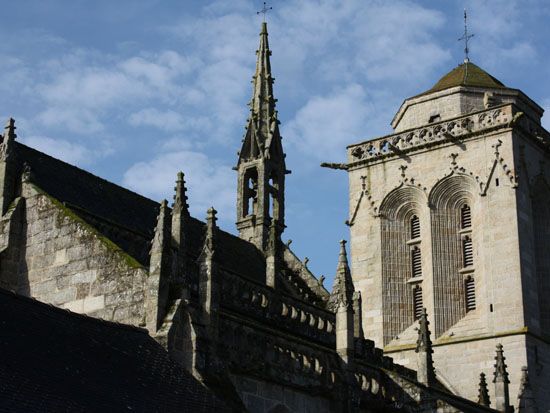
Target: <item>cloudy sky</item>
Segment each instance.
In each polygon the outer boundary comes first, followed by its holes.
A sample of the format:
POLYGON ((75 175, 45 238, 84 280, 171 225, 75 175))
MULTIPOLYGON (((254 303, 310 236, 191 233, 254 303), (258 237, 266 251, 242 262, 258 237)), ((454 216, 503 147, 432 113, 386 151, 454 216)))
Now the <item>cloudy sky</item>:
MULTIPOLYGON (((255 0, 208 1, 200 0, 31 0, 1 1, 3 17, 0 27, 0 116, 16 118, 19 140, 156 200, 170 199, 177 170, 184 170, 188 182, 191 211, 201 219, 211 204, 219 211, 221 227, 234 233, 236 176, 232 169, 244 130, 261 18, 256 15, 263 2, 255 0)), ((275 90, 289 168, 294 172, 287 178, 287 229, 282 238, 294 240, 292 246, 300 257, 310 257, 309 267, 318 275, 326 274, 329 287, 336 267, 339 239, 347 237, 347 174, 318 167, 321 161, 344 161, 346 144, 390 133, 390 120, 404 98, 426 90, 463 59, 463 46, 457 41, 463 30, 462 9, 468 7, 472 32, 471 59, 509 86, 521 89, 546 108, 550 108, 550 2, 543 0, 430 1, 382 0, 276 0, 268 17, 275 90)))

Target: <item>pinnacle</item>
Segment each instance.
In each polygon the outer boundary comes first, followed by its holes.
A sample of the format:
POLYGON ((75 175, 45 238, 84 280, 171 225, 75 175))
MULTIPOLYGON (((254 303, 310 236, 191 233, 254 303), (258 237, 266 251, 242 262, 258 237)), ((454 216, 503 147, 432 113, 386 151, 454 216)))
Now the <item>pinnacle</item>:
POLYGON ((487 386, 486 377, 484 373, 480 373, 479 391, 478 396, 478 404, 489 407, 490 405, 490 399, 487 386))
POLYGON ((181 212, 185 214, 185 215, 189 215, 189 206, 187 203, 188 198, 186 194, 187 189, 186 189, 184 177, 184 173, 180 171, 177 174, 176 185, 174 189, 175 190, 173 207, 175 212, 181 212))
POLYGON ((15 121, 11 116, 7 121, 4 129, 4 138, 8 137, 12 139, 15 139, 17 135, 15 133, 16 126, 15 125, 15 121))

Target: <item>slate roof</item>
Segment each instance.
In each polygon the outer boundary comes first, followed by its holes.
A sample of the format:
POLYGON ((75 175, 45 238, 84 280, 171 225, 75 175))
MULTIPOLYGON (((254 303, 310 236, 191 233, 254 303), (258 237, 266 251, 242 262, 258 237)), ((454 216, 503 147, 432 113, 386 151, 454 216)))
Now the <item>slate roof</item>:
POLYGON ((500 81, 476 65, 470 62, 466 62, 461 64, 442 77, 432 88, 418 96, 427 94, 439 91, 458 86, 467 86, 493 88, 505 88, 506 86, 500 81))
POLYGON ((228 407, 182 368, 170 359, 167 352, 142 329, 96 319, 64 310, 0 289, 0 411, 19 412, 109 412, 122 411, 145 412, 183 412, 230 411, 228 407))

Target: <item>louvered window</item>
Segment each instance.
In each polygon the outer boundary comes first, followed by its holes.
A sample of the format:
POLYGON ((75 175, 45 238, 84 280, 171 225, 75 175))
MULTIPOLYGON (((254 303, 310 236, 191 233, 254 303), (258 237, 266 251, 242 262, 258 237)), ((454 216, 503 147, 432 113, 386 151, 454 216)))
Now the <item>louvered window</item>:
POLYGON ((473 249, 471 237, 467 236, 462 240, 463 263, 463 267, 468 267, 473 265, 473 249))
POLYGON ((411 250, 411 263, 412 277, 418 277, 422 275, 422 271, 421 252, 420 248, 418 246, 414 246, 411 250))
POLYGON ((466 311, 468 311, 475 310, 476 306, 475 287, 475 282, 473 278, 472 277, 468 277, 465 281, 465 291, 466 307, 466 311))
POLYGON ((415 239, 420 237, 420 223, 419 218, 415 215, 413 215, 410 221, 411 231, 411 239, 415 239))
POLYGON ((413 297, 414 315, 415 319, 419 319, 421 317, 423 308, 423 304, 422 289, 420 286, 416 286, 413 290, 413 297))
POLYGON ((472 227, 471 226, 471 212, 470 208, 466 203, 461 209, 461 228, 463 229, 472 227))

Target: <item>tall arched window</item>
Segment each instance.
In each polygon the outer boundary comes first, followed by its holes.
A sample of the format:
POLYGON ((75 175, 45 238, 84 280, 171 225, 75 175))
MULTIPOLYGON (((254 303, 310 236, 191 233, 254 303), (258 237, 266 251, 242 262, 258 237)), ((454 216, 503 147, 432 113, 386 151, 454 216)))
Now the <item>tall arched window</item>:
POLYGON ((388 343, 414 323, 416 317, 415 312, 419 304, 422 309, 422 304, 417 302, 422 296, 422 258, 421 231, 423 223, 423 210, 427 204, 426 194, 420 189, 410 186, 405 186, 390 192, 382 202, 380 207, 381 225, 382 255, 381 259, 382 269, 382 293, 384 344, 388 343))
POLYGON ((434 187, 430 195, 432 234, 432 249, 435 333, 437 338, 441 335, 470 311, 475 310, 476 306, 475 271, 475 237, 473 225, 475 218, 473 214, 475 210, 473 203, 477 196, 476 182, 469 176, 461 174, 457 174, 442 180, 434 187))

